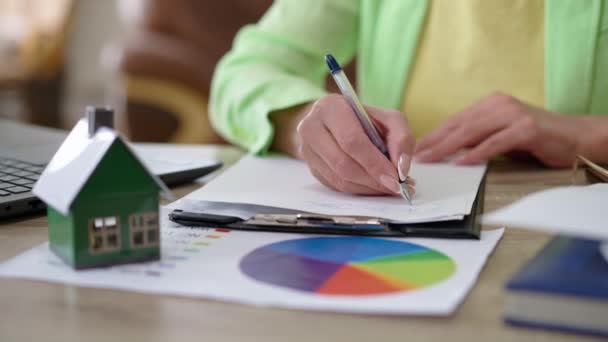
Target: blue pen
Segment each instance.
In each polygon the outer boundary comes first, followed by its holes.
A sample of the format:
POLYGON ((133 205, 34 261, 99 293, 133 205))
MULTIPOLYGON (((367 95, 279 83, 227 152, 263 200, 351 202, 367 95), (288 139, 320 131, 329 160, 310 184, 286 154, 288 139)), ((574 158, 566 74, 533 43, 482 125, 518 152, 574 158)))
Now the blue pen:
MULTIPOLYGON (((332 76, 346 100, 353 110, 360 122, 366 134, 372 142, 386 158, 390 160, 390 156, 388 150, 378 132, 376 128, 357 96, 351 84, 339 64, 331 54, 327 54, 325 58, 332 76)), ((399 169, 399 181, 401 194, 408 202, 411 206, 411 197, 407 188, 407 184, 405 183, 407 176, 401 174, 399 169)))

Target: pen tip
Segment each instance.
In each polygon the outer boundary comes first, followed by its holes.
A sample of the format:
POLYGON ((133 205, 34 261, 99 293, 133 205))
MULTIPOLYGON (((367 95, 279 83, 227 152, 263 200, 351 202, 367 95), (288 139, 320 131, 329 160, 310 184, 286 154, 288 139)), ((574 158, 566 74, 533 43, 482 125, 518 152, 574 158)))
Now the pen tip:
POLYGON ((400 182, 400 188, 402 197, 407 201, 409 205, 412 205, 411 196, 407 188, 407 184, 404 182, 400 182))
POLYGON ((341 70, 341 68, 340 66, 336 60, 331 54, 327 54, 325 57, 326 62, 331 72, 333 73, 341 70))

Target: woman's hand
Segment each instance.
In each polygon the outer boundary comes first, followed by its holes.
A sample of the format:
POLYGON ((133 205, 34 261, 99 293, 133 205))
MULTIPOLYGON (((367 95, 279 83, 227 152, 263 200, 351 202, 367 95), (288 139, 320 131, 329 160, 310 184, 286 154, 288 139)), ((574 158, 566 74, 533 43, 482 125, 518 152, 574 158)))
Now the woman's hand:
MULTIPOLYGON (((290 153, 306 161, 313 175, 324 185, 341 192, 370 195, 389 194, 394 195, 399 194, 398 167, 404 176, 408 174, 415 143, 404 115, 397 111, 366 106, 367 112, 373 119, 388 148, 391 159, 390 161, 373 145, 350 107, 341 95, 333 94, 324 97, 312 104, 303 108, 288 121, 281 124, 281 119, 276 114, 277 132, 274 146, 290 153)), ((414 193, 414 180, 408 177, 409 190, 414 193)))
MULTIPOLYGON (((591 126, 593 120, 588 117, 578 117, 555 114, 522 102, 513 97, 499 93, 495 93, 481 100, 462 112, 455 115, 424 138, 416 148, 416 160, 423 162, 431 162, 443 160, 453 155, 463 148, 471 148, 454 161, 459 164, 474 164, 508 152, 524 152, 529 153, 548 166, 557 167, 566 167, 571 166, 578 153, 583 153, 586 147, 583 137, 596 129, 591 126)), ((606 119, 601 117, 604 129, 606 128, 606 119)), ((593 142, 589 147, 593 149, 593 142)))

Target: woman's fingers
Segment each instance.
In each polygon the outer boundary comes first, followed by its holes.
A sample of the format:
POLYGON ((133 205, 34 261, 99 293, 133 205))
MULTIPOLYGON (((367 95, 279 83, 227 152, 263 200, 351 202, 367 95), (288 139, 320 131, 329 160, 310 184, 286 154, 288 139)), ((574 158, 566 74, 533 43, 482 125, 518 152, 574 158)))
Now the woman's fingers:
POLYGON ((424 151, 438 143, 451 131, 458 127, 461 123, 462 120, 460 116, 455 115, 444 123, 438 127, 434 129, 419 141, 415 149, 415 154, 416 158, 424 151))
POLYGON ((384 177, 380 176, 378 179, 371 177, 367 171, 356 161, 352 157, 342 150, 332 135, 320 120, 315 120, 308 123, 303 123, 299 129, 300 133, 307 140, 302 144, 314 153, 314 159, 310 154, 302 156, 312 167, 318 170, 326 167, 332 170, 332 174, 339 175, 345 181, 363 186, 370 189, 374 189, 379 193, 388 193, 393 194, 397 193, 398 189, 395 184, 396 180, 392 181, 391 177, 384 177), (323 166, 316 165, 322 163, 323 166))
POLYGON ((301 147, 301 154, 305 157, 308 162, 309 168, 312 174, 324 185, 338 191, 347 193, 367 195, 379 195, 386 194, 386 191, 379 191, 378 189, 372 188, 349 181, 335 173, 323 159, 307 145, 301 147))
POLYGON ((474 118, 479 117, 484 112, 491 108, 492 100, 493 95, 490 95, 471 105, 462 111, 454 114, 441 125, 432 131, 420 141, 416 148, 416 158, 422 152, 439 143, 449 134, 462 125, 470 122, 474 120, 474 118))
POLYGON ((496 143, 496 139, 502 139, 506 130, 510 135, 515 133, 510 127, 517 125, 520 129, 527 130, 534 129, 539 110, 524 103, 511 96, 498 92, 496 92, 485 97, 462 112, 457 114, 440 127, 423 139, 416 152, 416 159, 423 162, 433 162, 442 160, 453 155, 463 148, 474 146, 474 150, 457 160, 466 163, 478 162, 511 150, 504 150, 505 146, 514 146, 518 144, 527 150, 531 150, 533 146, 523 146, 519 141, 523 133, 512 137, 516 139, 512 142, 499 140, 500 146, 489 146, 496 143))
POLYGON ((455 154, 462 149, 470 146, 474 146, 485 140, 496 132, 505 128, 511 124, 510 119, 506 116, 496 115, 489 111, 485 117, 461 125, 450 132, 434 145, 429 146, 417 155, 417 160, 424 162, 434 162, 443 160, 455 154))
POLYGON ((410 129, 407 121, 403 114, 397 111, 389 111, 367 106, 367 110, 381 128, 384 134, 387 148, 393 164, 397 170, 400 181, 408 177, 411 163, 416 144, 415 139, 410 129))
MULTIPOLYGON (((329 95, 316 102, 297 127, 297 136, 300 147, 300 155, 309 165, 312 172, 322 183, 340 191, 363 194, 389 194, 396 195, 400 193, 399 180, 405 179, 408 174, 415 143, 403 114, 392 110, 368 107, 369 114, 378 126, 378 130, 387 146, 390 160, 372 143, 352 109, 341 95, 329 95)), ((413 187, 414 183, 411 179, 408 184, 413 187)))
POLYGON ((529 143, 533 138, 535 133, 528 128, 528 123, 524 120, 520 120, 502 130, 498 131, 483 142, 465 154, 455 160, 456 163, 463 165, 480 163, 493 157, 517 149, 525 149, 529 143))
MULTIPOLYGON (((398 180, 398 175, 395 166, 380 151, 370 140, 350 106, 345 101, 342 96, 337 96, 332 106, 332 110, 331 114, 326 114, 322 116, 323 123, 343 152, 354 160, 367 172, 369 176, 377 181, 382 183, 382 179, 387 178, 398 180)), ((327 113, 330 108, 323 108, 324 104, 319 104, 320 109, 327 113)))

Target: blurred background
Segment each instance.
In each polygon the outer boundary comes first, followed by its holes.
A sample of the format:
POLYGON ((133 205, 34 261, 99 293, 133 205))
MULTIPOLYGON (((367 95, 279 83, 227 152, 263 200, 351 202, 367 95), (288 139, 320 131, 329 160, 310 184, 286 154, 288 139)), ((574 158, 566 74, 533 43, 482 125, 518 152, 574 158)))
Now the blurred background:
POLYGON ((210 81, 215 64, 230 47, 233 37, 241 26, 257 21, 272 2, 271 0, 228 0, 220 1, 174 0, 0 0, 0 116, 29 123, 68 129, 82 116, 86 105, 112 105, 117 111, 117 127, 134 141, 162 141, 184 143, 216 143, 222 140, 211 130, 206 112, 210 81))

